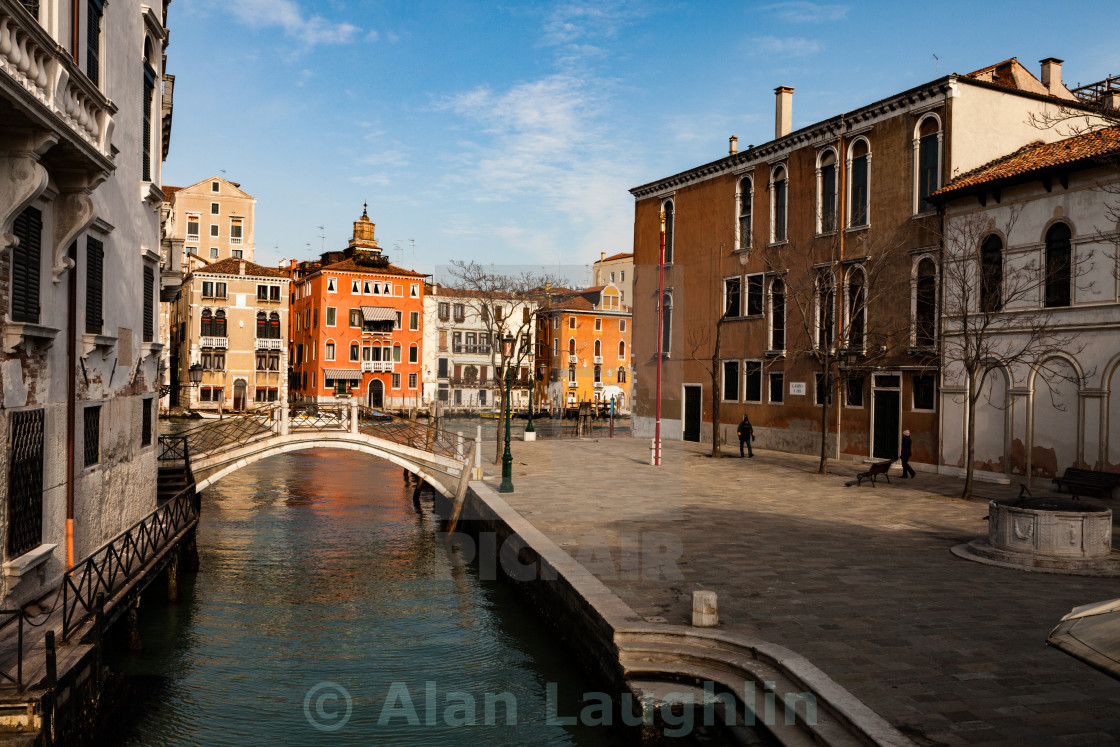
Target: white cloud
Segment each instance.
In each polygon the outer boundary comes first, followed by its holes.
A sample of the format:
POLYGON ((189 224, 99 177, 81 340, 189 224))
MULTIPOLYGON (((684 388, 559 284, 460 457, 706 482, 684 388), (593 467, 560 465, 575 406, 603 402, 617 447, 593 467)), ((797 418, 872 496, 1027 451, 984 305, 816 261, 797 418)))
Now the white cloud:
POLYGON ((309 46, 320 44, 342 44, 352 42, 361 32, 360 28, 348 22, 331 22, 319 15, 305 16, 298 3, 293 0, 238 0, 225 6, 241 21, 247 25, 259 28, 280 26, 287 35, 297 39, 309 46))
POLYGON ((845 5, 824 5, 802 1, 793 1, 766 6, 761 9, 775 11, 781 20, 791 23, 815 23, 839 21, 846 17, 849 7, 845 5))
POLYGON ((794 37, 781 38, 770 36, 756 37, 749 40, 752 50, 757 53, 786 57, 796 57, 814 54, 821 50, 821 45, 817 40, 794 37))

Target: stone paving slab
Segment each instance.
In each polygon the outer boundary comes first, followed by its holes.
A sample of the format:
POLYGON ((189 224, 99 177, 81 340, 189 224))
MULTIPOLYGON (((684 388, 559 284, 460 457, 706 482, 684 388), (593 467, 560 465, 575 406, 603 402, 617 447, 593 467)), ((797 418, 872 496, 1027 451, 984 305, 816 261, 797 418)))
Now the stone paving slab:
MULTIPOLYGON (((515 492, 505 496, 510 505, 595 574, 618 596, 649 621, 690 624, 692 590, 716 590, 723 629, 759 636, 803 655, 920 744, 1041 746, 1120 743, 1120 683, 1044 644, 1048 633, 1073 606, 1120 597, 1120 583, 1113 579, 1030 573, 988 566, 954 557, 950 547, 987 534, 987 499, 1018 494, 1018 485, 978 484, 972 501, 959 500, 960 479, 920 472, 916 480, 844 487, 862 465, 834 462, 828 475, 816 475, 816 458, 758 450, 754 459, 709 457, 710 445, 667 443, 662 468, 648 467, 648 441, 624 438, 513 443, 515 492)), ((1037 481, 1036 492, 1051 492, 1049 481, 1037 481)), ((487 464, 488 481, 501 471, 487 464)))

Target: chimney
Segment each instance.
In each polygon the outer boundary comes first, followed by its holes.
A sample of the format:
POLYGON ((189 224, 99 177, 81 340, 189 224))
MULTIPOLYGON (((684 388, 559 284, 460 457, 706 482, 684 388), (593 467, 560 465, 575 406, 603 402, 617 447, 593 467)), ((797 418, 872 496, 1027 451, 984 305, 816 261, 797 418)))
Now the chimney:
POLYGON ((1040 61, 1041 65, 1041 81, 1043 85, 1051 95, 1056 95, 1062 89, 1062 83, 1061 68, 1063 60, 1051 57, 1040 61))
POLYGON ((246 267, 245 266, 246 264, 244 260, 240 260, 242 261, 239 261, 239 275, 244 276, 246 267))
POLYGON ((737 136, 733 135, 729 139, 729 155, 733 155, 737 154, 738 150, 737 143, 737 136))
POLYGON ((780 138, 790 133, 792 129, 792 95, 795 88, 787 86, 780 86, 775 89, 776 99, 775 134, 775 138, 780 138))
POLYGON ((601 255, 600 262, 605 261, 606 256, 605 253, 606 252, 601 252, 601 255))

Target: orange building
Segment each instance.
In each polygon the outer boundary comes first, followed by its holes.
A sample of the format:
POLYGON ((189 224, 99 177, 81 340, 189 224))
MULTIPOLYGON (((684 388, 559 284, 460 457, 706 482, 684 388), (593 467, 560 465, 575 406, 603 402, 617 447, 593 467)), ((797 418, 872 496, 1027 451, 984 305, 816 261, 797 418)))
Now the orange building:
POLYGON ((421 406, 423 390, 422 363, 424 275, 393 266, 385 259, 374 237, 375 226, 364 209, 346 250, 326 252, 318 262, 291 263, 292 284, 291 309, 289 328, 291 381, 290 390, 297 398, 311 402, 334 402, 357 395, 369 407, 401 410, 421 406))
POLYGON ((553 408, 573 407, 584 401, 607 402, 613 399, 618 411, 629 411, 632 364, 630 307, 622 304, 620 291, 615 285, 609 284, 576 292, 559 290, 553 300, 554 308, 538 317, 538 366, 546 372, 542 403, 553 408))

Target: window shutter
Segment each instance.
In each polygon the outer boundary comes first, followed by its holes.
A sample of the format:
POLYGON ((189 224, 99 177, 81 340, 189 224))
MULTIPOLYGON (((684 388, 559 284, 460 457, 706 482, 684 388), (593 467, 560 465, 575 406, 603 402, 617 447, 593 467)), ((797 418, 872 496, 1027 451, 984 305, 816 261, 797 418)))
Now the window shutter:
POLYGON ((99 86, 99 67, 100 35, 102 11, 102 3, 98 0, 89 0, 87 18, 87 76, 95 86, 99 86))
POLYGON ((41 256, 42 213, 38 209, 29 207, 14 220, 13 233, 20 240, 12 253, 11 317, 13 321, 39 323, 39 291, 41 256))
POLYGON ((88 236, 86 242, 87 246, 86 257, 87 264, 86 271, 86 332, 90 334, 101 334, 103 326, 103 276, 104 254, 102 241, 88 236))
POLYGON ((142 123, 142 181, 151 181, 151 113, 155 82, 155 72, 146 61, 143 65, 143 81, 144 85, 142 123))
POLYGON ((147 266, 143 268, 144 276, 143 299, 144 304, 143 315, 143 342, 152 342, 154 338, 154 293, 155 277, 154 268, 147 266))

